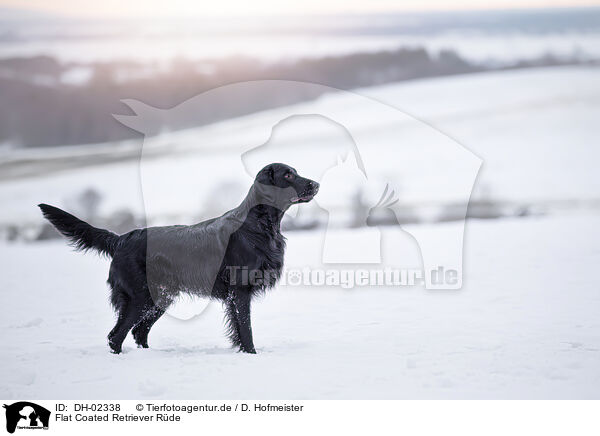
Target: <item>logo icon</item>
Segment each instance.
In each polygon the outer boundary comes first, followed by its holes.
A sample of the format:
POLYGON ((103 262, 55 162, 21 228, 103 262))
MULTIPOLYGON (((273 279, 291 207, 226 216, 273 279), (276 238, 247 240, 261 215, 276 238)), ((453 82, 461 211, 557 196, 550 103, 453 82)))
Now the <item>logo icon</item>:
POLYGON ((6 428, 9 433, 14 433, 16 429, 48 429, 50 416, 50 411, 45 408, 34 403, 22 401, 8 405, 4 405, 6 417, 6 428))

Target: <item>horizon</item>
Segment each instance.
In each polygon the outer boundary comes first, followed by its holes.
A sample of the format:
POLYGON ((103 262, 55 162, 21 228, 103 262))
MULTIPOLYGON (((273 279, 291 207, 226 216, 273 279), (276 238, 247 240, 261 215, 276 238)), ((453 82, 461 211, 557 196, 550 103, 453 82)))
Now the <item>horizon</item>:
POLYGON ((600 7, 600 1, 579 0, 567 2, 560 0, 535 0, 526 2, 519 0, 492 0, 483 6, 479 3, 468 0, 458 3, 445 0, 429 0, 425 2, 413 0, 404 1, 402 6, 390 0, 379 0, 366 5, 356 1, 343 3, 339 0, 318 1, 311 0, 303 7, 282 7, 271 0, 263 0, 253 3, 254 8, 247 8, 241 0, 223 0, 218 7, 212 8, 200 7, 181 0, 175 0, 165 6, 155 1, 145 2, 143 6, 137 1, 125 5, 112 1, 96 4, 91 7, 72 0, 59 0, 47 5, 47 0, 34 0, 25 5, 19 4, 19 0, 0 0, 0 8, 16 13, 45 15, 56 18, 85 19, 164 19, 233 18, 266 19, 274 17, 299 18, 309 16, 352 15, 373 15, 386 13, 395 14, 471 12, 548 11, 591 9, 600 7))

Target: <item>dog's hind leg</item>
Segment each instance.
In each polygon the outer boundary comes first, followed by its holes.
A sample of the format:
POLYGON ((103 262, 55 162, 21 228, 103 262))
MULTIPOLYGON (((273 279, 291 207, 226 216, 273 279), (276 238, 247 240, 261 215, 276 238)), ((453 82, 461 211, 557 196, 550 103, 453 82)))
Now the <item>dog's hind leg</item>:
POLYGON ((165 313, 164 309, 154 304, 148 311, 146 311, 141 321, 135 325, 132 331, 132 334, 137 345, 141 348, 149 348, 148 343, 148 335, 150 330, 156 321, 165 313))
POLYGON ((125 321, 130 298, 125 294, 115 289, 113 290, 112 303, 114 308, 117 313, 117 321, 115 325, 108 335, 108 344, 111 349, 113 353, 120 353, 120 344, 117 346, 115 338, 117 333, 122 327, 125 321))
POLYGON ((117 307, 118 313, 118 319, 116 324, 109 334, 108 337, 109 346, 114 354, 119 354, 122 350, 122 344, 126 336, 133 326, 141 320, 149 306, 146 301, 139 298, 134 299, 128 298, 123 298, 124 302, 117 307))

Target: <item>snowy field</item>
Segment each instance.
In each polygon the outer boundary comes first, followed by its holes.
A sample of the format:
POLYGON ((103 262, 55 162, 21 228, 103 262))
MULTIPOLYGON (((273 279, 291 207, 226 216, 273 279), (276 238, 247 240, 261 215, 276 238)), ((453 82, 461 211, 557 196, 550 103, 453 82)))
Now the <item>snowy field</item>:
MULTIPOLYGON (((561 67, 458 76, 368 88, 356 92, 399 108, 452 137, 484 160, 475 189, 487 188, 495 199, 541 205, 542 216, 468 222, 465 230, 464 285, 460 291, 427 291, 421 288, 358 288, 351 290, 309 287, 278 287, 254 305, 253 326, 258 355, 244 355, 231 350, 224 336, 221 307, 213 302, 199 317, 186 321, 165 315, 150 333, 150 350, 138 350, 128 337, 122 356, 109 354, 105 339, 115 320, 108 304, 108 260, 72 252, 63 241, 0 243, 2 268, 0 300, 5 313, 0 317, 1 374, 0 398, 169 398, 244 399, 481 398, 598 398, 600 383, 600 281, 595 270, 600 260, 599 199, 600 76, 596 67, 561 67)), ((58 150, 29 150, 15 156, 40 175, 24 177, 3 177, 0 182, 1 224, 21 222, 39 226, 42 221, 35 204, 45 201, 72 210, 75 197, 90 186, 103 196, 98 215, 105 216, 124 208, 139 213, 167 210, 170 224, 191 219, 224 182, 234 182, 247 189, 250 178, 244 171, 217 171, 234 158, 240 164, 240 152, 263 117, 290 112, 287 108, 155 138, 143 144, 158 152, 141 166, 148 185, 140 186, 140 163, 135 160, 72 169, 67 157, 56 158, 58 150), (189 173, 198 177, 198 183, 186 183, 189 173)), ((402 179, 395 169, 397 155, 406 166, 417 147, 408 129, 401 144, 393 142, 392 130, 382 119, 355 114, 360 131, 376 135, 382 149, 363 150, 370 175, 402 179)), ((287 268, 299 268, 320 263, 324 230, 288 232, 287 268)), ((279 137, 284 148, 292 149, 298 138, 309 141, 314 131, 292 123, 289 137, 279 137)), ((343 96, 328 95, 298 108, 347 108, 343 96)), ((430 238, 442 238, 459 223, 416 225, 430 238)), ((404 231, 385 228, 385 240, 403 248, 413 243, 404 231)), ((400 192, 402 203, 420 198, 408 182, 400 192)), ((441 179, 429 194, 433 197, 452 185, 453 180, 441 179)), ((61 153, 75 153, 83 163, 88 149, 74 147, 61 153)), ((421 267, 418 252, 406 257, 408 267, 421 267)), ((238 201, 230 194, 220 207, 232 207, 238 201)), ((110 147, 100 144, 93 153, 106 154, 110 147)), ((125 153, 137 147, 134 140, 125 153)))
MULTIPOLYGON (((471 222, 467 225, 465 287, 459 291, 427 291, 416 288, 375 289, 277 288, 254 305, 254 332, 258 355, 235 353, 223 337, 221 305, 212 302, 207 311, 190 322, 164 316, 150 334, 151 349, 137 349, 129 337, 125 343, 123 355, 110 355, 104 339, 113 322, 105 283, 108 261, 70 251, 62 242, 0 246, 0 257, 3 267, 1 304, 5 311, 1 319, 2 351, 0 397, 50 399, 116 398, 255 399, 478 398, 597 398, 600 391, 600 318, 600 298, 596 268, 600 260, 600 235, 597 230, 597 216, 471 222)), ((288 266, 303 266, 301 259, 312 255, 316 239, 297 232, 289 235, 288 266)))

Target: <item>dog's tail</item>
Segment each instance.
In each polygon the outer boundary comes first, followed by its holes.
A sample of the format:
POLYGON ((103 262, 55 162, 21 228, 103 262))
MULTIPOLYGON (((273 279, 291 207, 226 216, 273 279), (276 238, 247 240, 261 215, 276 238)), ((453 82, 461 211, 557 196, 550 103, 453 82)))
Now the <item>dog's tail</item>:
POLYGON ((45 204, 38 204, 45 218, 62 234, 67 237, 73 246, 78 250, 86 251, 91 249, 95 249, 101 253, 113 257, 119 238, 119 236, 107 230, 96 228, 72 215, 58 208, 45 204))

